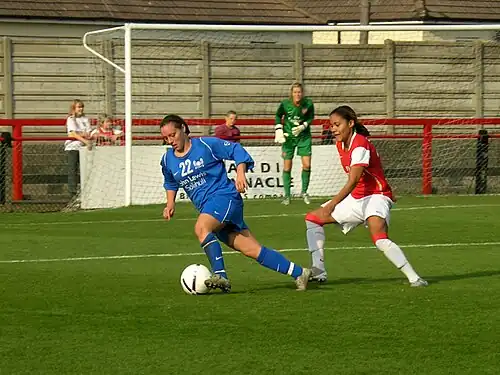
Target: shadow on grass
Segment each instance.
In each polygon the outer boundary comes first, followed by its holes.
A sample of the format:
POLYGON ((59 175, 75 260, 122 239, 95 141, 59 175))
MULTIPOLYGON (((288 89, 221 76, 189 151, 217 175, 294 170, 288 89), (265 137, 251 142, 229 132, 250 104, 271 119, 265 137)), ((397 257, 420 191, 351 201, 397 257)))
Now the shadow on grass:
MULTIPOLYGON (((431 276, 422 275, 423 278, 431 284, 450 281, 479 278, 496 276, 500 276, 500 270, 489 270, 487 271, 478 271, 460 274, 437 275, 431 276)), ((389 277, 387 278, 350 278, 332 279, 328 281, 327 285, 359 284, 386 283, 397 283, 406 284, 407 282, 404 277, 389 277)))
MULTIPOLYGON (((460 274, 436 275, 432 276, 422 275, 423 278, 429 282, 429 284, 434 284, 442 282, 461 280, 496 276, 500 276, 500 270, 489 270, 487 271, 478 271, 460 274)), ((396 283, 407 284, 407 280, 403 277, 374 278, 352 278, 330 279, 326 285, 360 284, 387 283, 396 283)))
MULTIPOLYGON (((395 284, 407 285, 407 280, 403 277, 373 278, 365 278, 355 277, 353 278, 342 278, 338 279, 330 278, 327 283, 322 283, 310 282, 308 285, 308 290, 334 290, 334 287, 340 285, 348 285, 352 284, 356 285, 367 284, 388 283, 395 284)), ((468 279, 483 278, 487 277, 500 276, 500 270, 491 270, 487 271, 479 271, 460 274, 456 274, 429 276, 422 275, 429 283, 430 285, 445 282, 468 279)), ((281 282, 275 284, 244 288, 230 293, 233 294, 242 294, 255 293, 260 291, 286 289, 292 290, 296 288, 294 282, 281 282)))

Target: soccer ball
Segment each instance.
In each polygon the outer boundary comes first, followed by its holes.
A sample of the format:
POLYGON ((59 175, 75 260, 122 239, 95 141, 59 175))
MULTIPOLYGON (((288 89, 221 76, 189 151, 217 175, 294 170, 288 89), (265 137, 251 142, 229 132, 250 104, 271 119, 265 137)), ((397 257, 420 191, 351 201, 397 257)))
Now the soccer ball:
POLYGON ((205 280, 211 276, 211 273, 208 268, 203 265, 199 264, 192 264, 184 269, 181 275, 180 282, 183 289, 187 294, 197 295, 200 294, 205 294, 209 292, 209 289, 205 285, 205 280))

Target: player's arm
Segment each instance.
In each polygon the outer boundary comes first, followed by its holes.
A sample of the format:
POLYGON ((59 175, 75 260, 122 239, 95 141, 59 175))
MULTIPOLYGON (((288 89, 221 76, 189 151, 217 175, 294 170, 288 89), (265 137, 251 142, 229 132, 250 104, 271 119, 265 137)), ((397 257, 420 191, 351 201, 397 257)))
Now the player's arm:
POLYGON ((281 144, 285 143, 287 134, 283 132, 283 127, 282 123, 283 117, 286 113, 283 102, 281 102, 276 112, 275 117, 275 143, 277 143, 281 144))
POLYGON ((246 172, 254 168, 254 161, 248 152, 238 143, 228 141, 224 141, 216 138, 204 138, 203 140, 211 149, 213 155, 220 160, 233 160, 237 166, 236 187, 239 192, 242 193, 246 190, 247 186, 246 177, 246 172))
POLYGON ((308 124, 310 126, 312 123, 314 119, 315 115, 315 108, 313 103, 312 100, 308 100, 307 111, 304 116, 304 122, 308 124))
POLYGON ((237 165, 236 176, 235 184, 238 192, 243 193, 245 192, 248 187, 247 181, 246 178, 246 172, 247 168, 245 163, 241 163, 237 165))
POLYGON ((175 201, 178 189, 179 189, 179 185, 174 178, 172 173, 166 164, 166 157, 164 156, 161 161, 162 173, 164 177, 164 183, 163 185, 166 191, 166 207, 164 208, 163 215, 165 219, 169 220, 174 215, 175 211, 175 201))
POLYGON ((353 166, 350 170, 347 183, 344 186, 332 199, 329 203, 324 206, 325 209, 329 210, 329 214, 334 211, 335 206, 347 197, 354 189, 362 176, 364 172, 365 168, 364 166, 353 166))
POLYGON ((366 167, 368 167, 370 160, 370 154, 369 149, 364 147, 358 146, 352 151, 351 156, 351 160, 350 169, 347 182, 344 186, 332 199, 324 208, 329 210, 329 214, 334 211, 335 206, 348 196, 355 188, 362 176, 364 172, 366 167))
POLYGON ((302 117, 302 121, 299 122, 295 124, 295 125, 292 129, 292 135, 297 136, 304 131, 307 127, 311 126, 312 123, 314 119, 314 106, 313 102, 309 99, 307 99, 305 108, 306 110, 305 114, 302 117))
POLYGON ((283 102, 281 102, 277 109, 275 116, 275 123, 276 125, 280 124, 281 126, 283 117, 286 114, 283 102))

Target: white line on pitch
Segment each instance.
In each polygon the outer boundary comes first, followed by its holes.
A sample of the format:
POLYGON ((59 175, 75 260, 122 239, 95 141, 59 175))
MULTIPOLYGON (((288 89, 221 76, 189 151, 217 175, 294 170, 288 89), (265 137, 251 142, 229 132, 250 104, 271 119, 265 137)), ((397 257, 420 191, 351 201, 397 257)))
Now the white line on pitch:
MULTIPOLYGON (((29 263, 67 262, 101 260, 115 260, 134 259, 153 258, 172 257, 195 256, 204 256, 205 253, 198 252, 194 253, 169 253, 147 254, 118 255, 102 256, 74 257, 63 258, 27 259, 0 260, 0 264, 29 263)), ((472 242, 468 243, 447 243, 425 244, 409 244, 401 246, 404 248, 436 248, 455 247, 466 246, 470 247, 475 246, 495 246, 500 245, 500 242, 472 242)), ((356 250, 373 249, 375 246, 346 246, 344 247, 339 247, 325 248, 325 250, 356 250)), ((304 248, 294 248, 290 249, 277 250, 281 252, 294 252, 308 250, 304 248)), ((240 254, 238 252, 234 251, 223 252, 224 255, 240 254)))
MULTIPOLYGON (((6 223, 0 224, 4 227, 20 227, 27 226, 50 225, 72 225, 79 224, 77 225, 85 224, 128 223, 151 222, 160 222, 165 220, 161 218, 156 218, 152 219, 130 219, 108 220, 80 221, 65 221, 43 222, 13 223, 6 223)), ((474 204, 470 205, 444 205, 422 206, 394 208, 392 211, 410 211, 415 210, 438 209, 472 208, 485 207, 499 207, 500 204, 474 204)), ((281 214, 246 215, 244 219, 274 218, 283 217, 291 217, 304 216, 305 213, 285 213, 281 214)), ((175 221, 195 221, 196 217, 194 212, 193 217, 185 218, 174 218, 175 221)))

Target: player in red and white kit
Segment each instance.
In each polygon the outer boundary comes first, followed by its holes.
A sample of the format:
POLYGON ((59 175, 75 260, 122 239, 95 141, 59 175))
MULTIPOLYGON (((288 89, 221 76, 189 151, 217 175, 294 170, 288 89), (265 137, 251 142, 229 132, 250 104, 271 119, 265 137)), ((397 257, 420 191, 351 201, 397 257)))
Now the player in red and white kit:
POLYGON ((326 281, 327 274, 324 262, 324 250, 325 234, 323 226, 327 224, 337 224, 345 234, 361 224, 365 224, 368 228, 375 246, 399 269, 406 275, 411 286, 416 287, 428 286, 428 283, 417 274, 398 245, 391 241, 388 236, 388 228, 390 217, 390 210, 394 202, 391 188, 385 177, 380 158, 374 146, 367 138, 369 131, 358 121, 357 116, 353 109, 347 106, 340 106, 330 113, 330 118, 331 129, 336 139, 336 145, 343 168, 348 175, 348 182, 331 200, 325 203, 318 209, 307 214, 305 218, 307 229, 307 240, 309 249, 312 255, 312 272, 311 279, 321 282, 326 281))

